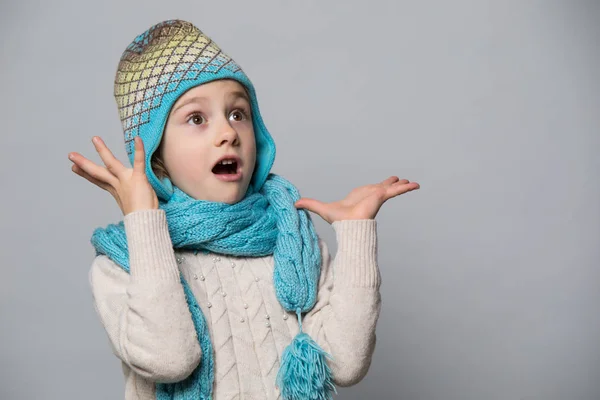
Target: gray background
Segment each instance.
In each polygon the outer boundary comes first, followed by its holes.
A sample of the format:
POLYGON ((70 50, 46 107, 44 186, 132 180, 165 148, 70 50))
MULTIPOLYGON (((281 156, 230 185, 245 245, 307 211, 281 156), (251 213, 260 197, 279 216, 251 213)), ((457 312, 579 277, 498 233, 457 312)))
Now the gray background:
MULTIPOLYGON (((1 248, 3 273, 0 279, 0 399, 122 399, 123 381, 118 360, 110 352, 108 340, 93 309, 87 275, 94 254, 89 238, 94 228, 122 219, 113 197, 71 172, 67 153, 75 150, 99 162, 89 139, 99 134, 122 161, 126 160, 112 84, 119 57, 127 44, 152 24, 170 18, 187 19, 199 26, 243 67, 257 87, 263 116, 279 148, 274 170, 296 184, 303 195, 331 201, 344 197, 352 188, 396 175, 421 183, 422 188, 387 202, 378 216, 383 305, 372 368, 361 384, 339 391, 342 399, 463 400, 528 399, 600 399, 599 166, 600 49, 599 40, 600 3, 588 1, 456 1, 450 2, 248 1, 228 2, 90 1, 4 2, 0 5, 0 110, 1 248)), ((334 230, 317 216, 317 228, 335 251, 334 230)))

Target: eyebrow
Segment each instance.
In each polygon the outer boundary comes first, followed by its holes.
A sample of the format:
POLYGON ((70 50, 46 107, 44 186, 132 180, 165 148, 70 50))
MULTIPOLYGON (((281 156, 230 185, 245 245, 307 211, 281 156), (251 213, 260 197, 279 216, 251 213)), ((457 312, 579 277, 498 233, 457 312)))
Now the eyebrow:
MULTIPOLYGON (((184 101, 179 105, 173 109, 173 113, 177 112, 181 108, 189 104, 194 103, 198 103, 203 102, 207 100, 207 98, 202 96, 194 96, 184 101)), ((250 100, 246 92, 237 90, 229 93, 228 97, 234 99, 241 98, 245 100, 250 104, 250 100)))

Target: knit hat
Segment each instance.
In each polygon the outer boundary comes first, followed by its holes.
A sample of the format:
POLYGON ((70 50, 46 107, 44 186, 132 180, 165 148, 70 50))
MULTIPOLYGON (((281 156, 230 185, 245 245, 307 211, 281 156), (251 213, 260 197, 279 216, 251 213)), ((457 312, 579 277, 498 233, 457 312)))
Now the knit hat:
MULTIPOLYGON (((336 390, 326 358, 332 358, 306 333, 302 331, 302 314, 315 305, 321 261, 317 235, 306 210, 296 210, 294 204, 300 197, 296 188, 288 181, 270 172, 275 156, 275 145, 261 118, 254 87, 241 68, 208 37, 192 24, 181 20, 168 20, 157 24, 135 38, 122 55, 116 76, 114 90, 124 131, 126 148, 130 164, 134 164, 134 136, 140 136, 145 145, 145 170, 149 181, 166 211, 170 233, 173 229, 172 240, 184 232, 185 245, 202 247, 202 238, 189 236, 194 232, 201 236, 211 233, 199 225, 207 221, 205 215, 198 221, 198 210, 206 209, 206 204, 191 204, 182 191, 171 183, 169 178, 158 179, 151 168, 151 157, 159 146, 171 108, 180 96, 193 87, 219 79, 232 79, 243 85, 249 94, 256 145, 256 164, 246 196, 239 204, 214 206, 209 217, 219 216, 219 230, 226 222, 235 225, 238 221, 231 220, 232 215, 247 215, 239 219, 249 221, 258 218, 259 234, 253 235, 268 247, 275 246, 274 282, 279 301, 286 310, 297 312, 300 331, 283 352, 276 382, 284 400, 328 400, 336 390), (168 220, 174 212, 179 218, 168 220), (274 228, 279 237, 271 237, 274 228)), ((201 312, 188 285, 182 277, 182 282, 203 351, 202 363, 186 381, 173 384, 157 384, 157 400, 211 399, 212 390, 212 350, 201 312)), ((128 271, 128 253, 122 221, 118 226, 95 230, 92 240, 98 254, 108 254, 128 271)), ((251 240, 242 234, 235 244, 240 247, 251 240)), ((231 230, 244 229, 244 221, 231 230)))
POLYGON ((263 122, 258 105, 254 86, 238 64, 222 51, 218 45, 191 23, 180 20, 168 20, 157 24, 138 36, 134 40, 125 50, 120 60, 115 80, 114 91, 124 132, 127 155, 132 166, 134 158, 134 136, 140 136, 145 145, 145 169, 149 182, 155 190, 158 197, 166 201, 173 193, 172 182, 166 177, 160 181, 153 172, 150 161, 153 154, 159 146, 170 111, 177 99, 188 90, 196 86, 219 79, 234 79, 247 89, 250 98, 256 146, 256 166, 249 185, 256 191, 260 190, 266 179, 274 161, 276 151, 274 142, 263 122))

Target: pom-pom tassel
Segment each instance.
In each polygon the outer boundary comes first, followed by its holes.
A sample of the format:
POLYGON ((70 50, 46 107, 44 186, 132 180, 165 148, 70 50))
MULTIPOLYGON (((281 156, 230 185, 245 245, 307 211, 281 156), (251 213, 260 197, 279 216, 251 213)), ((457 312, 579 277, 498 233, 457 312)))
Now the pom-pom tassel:
POLYGON ((300 332, 286 348, 283 353, 281 364, 276 380, 277 385, 284 400, 332 400, 332 392, 338 394, 333 382, 332 373, 326 359, 331 358, 310 336, 302 331, 301 311, 297 310, 300 332))

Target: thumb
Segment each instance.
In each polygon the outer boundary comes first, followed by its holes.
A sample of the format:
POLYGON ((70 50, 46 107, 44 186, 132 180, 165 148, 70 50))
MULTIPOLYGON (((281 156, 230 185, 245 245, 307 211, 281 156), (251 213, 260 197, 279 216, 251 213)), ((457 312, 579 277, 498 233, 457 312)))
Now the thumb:
POLYGON ((323 217, 326 208, 326 204, 318 200, 310 198, 300 198, 294 205, 298 208, 305 209, 309 211, 313 212, 323 217))
POLYGON ((144 163, 145 156, 145 152, 144 145, 142 139, 138 136, 134 136, 134 146, 135 150, 134 157, 134 163, 133 167, 134 171, 139 172, 137 173, 145 174, 145 161, 144 163))

